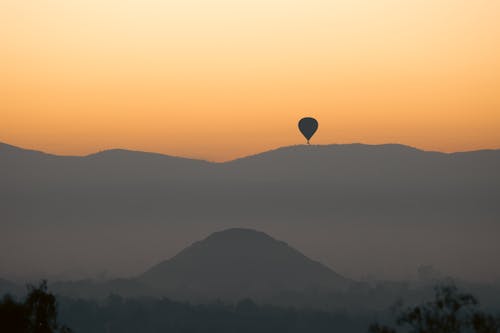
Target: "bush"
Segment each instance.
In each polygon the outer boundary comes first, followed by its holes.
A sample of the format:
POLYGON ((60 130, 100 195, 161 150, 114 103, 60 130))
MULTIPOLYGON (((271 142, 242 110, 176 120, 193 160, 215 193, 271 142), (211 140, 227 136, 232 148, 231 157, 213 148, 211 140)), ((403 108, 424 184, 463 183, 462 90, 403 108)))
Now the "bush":
MULTIPOLYGON (((456 286, 452 284, 438 285, 435 289, 435 295, 434 300, 412 307, 402 310, 397 319, 396 324, 406 332, 415 333, 458 333, 463 332, 486 333, 497 333, 500 327, 500 318, 482 312, 477 309, 478 303, 475 297, 469 294, 459 292, 456 286)), ((371 333, 397 333, 396 329, 376 323, 371 325, 369 329, 371 333)))
POLYGON ((57 306, 55 296, 47 291, 47 281, 42 281, 38 287, 32 286, 28 286, 28 294, 23 302, 17 302, 9 295, 4 296, 0 304, 0 332, 31 333, 70 333, 71 331, 67 326, 59 326, 57 319, 57 306))

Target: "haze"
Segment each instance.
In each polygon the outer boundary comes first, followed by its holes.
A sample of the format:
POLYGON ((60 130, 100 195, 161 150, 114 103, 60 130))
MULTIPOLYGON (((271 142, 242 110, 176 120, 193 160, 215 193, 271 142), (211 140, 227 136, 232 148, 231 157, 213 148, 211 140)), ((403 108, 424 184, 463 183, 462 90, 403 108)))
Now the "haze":
POLYGON ((421 151, 402 145, 302 145, 286 147, 226 163, 210 163, 155 154, 118 150, 107 151, 85 157, 61 157, 25 150, 0 143, 0 210, 2 214, 0 240, 0 278, 53 276, 57 279, 79 278, 105 271, 113 277, 125 277, 137 275, 161 261, 171 257, 194 241, 226 228, 242 227, 263 231, 290 244, 349 278, 360 279, 369 276, 386 279, 414 279, 419 265, 432 265, 443 274, 470 281, 497 282, 500 276, 498 257, 500 250, 498 217, 500 213, 500 150, 447 154, 421 151))

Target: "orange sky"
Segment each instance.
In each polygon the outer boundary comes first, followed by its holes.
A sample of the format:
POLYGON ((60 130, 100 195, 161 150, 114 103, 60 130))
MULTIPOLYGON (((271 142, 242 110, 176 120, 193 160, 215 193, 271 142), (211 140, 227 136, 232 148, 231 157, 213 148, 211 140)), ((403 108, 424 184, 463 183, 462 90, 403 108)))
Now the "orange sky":
POLYGON ((304 143, 295 125, 301 116, 313 116, 319 120, 319 129, 311 143, 401 143, 432 150, 453 151, 500 147, 500 0, 153 0, 1 0, 0 8, 0 141, 59 154, 84 154, 115 147, 150 151, 215 160, 224 160, 284 145, 304 143))

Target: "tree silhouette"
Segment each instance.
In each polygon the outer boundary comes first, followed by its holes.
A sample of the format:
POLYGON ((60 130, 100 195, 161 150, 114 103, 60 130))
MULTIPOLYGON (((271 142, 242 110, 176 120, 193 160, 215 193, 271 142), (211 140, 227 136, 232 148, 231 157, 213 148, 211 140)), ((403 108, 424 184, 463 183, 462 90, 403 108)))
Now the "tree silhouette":
POLYGON ((28 294, 23 302, 16 302, 11 296, 6 295, 0 303, 0 331, 5 332, 34 333, 70 333, 71 331, 67 326, 59 326, 57 319, 57 305, 55 296, 47 291, 47 283, 44 279, 37 287, 30 285, 28 287, 28 294))
MULTIPOLYGON (((458 333, 463 332, 486 333, 497 333, 500 327, 500 318, 496 318, 490 315, 477 310, 478 302, 474 296, 464 293, 460 293, 455 285, 451 284, 439 285, 435 287, 435 295, 434 300, 403 310, 397 318, 396 324, 403 328, 405 332, 414 333, 458 333)), ((370 326, 370 333, 397 333, 396 329, 376 323, 370 326)))
POLYGON ((28 313, 25 308, 24 304, 16 302, 10 295, 6 295, 0 302, 0 331, 5 332, 10 332, 29 333, 29 328, 28 313))

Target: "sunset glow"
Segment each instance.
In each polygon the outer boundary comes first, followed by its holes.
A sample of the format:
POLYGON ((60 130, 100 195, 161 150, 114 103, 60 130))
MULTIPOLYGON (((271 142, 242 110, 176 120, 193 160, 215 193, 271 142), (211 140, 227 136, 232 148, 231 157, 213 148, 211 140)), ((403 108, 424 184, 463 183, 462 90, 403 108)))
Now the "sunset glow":
POLYGON ((297 128, 297 120, 308 115, 319 120, 319 129, 310 143, 319 144, 360 142, 367 143, 401 143, 428 150, 455 151, 500 147, 500 0, 463 1, 451 0, 171 0, 63 0, 37 1, 2 0, 0 7, 0 141, 23 147, 61 154, 81 155, 116 147, 221 161, 286 145, 305 143, 297 128))

